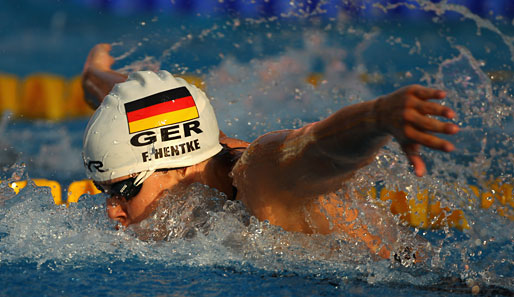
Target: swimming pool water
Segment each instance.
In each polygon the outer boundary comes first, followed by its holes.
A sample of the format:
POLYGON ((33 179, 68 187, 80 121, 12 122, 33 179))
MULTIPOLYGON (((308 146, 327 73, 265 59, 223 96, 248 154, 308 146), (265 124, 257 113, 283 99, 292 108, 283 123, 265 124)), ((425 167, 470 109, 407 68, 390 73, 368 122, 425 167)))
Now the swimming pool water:
MULTIPOLYGON (((422 179, 414 178, 396 143, 388 145, 373 164, 359 173, 346 187, 381 187, 411 189, 431 189, 443 205, 463 209, 472 228, 461 232, 455 229, 421 230, 409 227, 405 241, 416 233, 431 243, 434 253, 425 264, 409 267, 371 259, 365 249, 338 236, 309 236, 289 233, 251 218, 241 205, 225 203, 220 195, 195 185, 186 193, 185 205, 199 205, 200 209, 181 209, 179 213, 202 225, 202 229, 177 221, 177 230, 195 230, 195 235, 155 242, 140 241, 133 235, 137 230, 116 230, 105 214, 105 198, 101 195, 86 197, 68 208, 53 205, 48 189, 29 186, 15 196, 1 183, 0 191, 0 295, 46 296, 63 295, 92 296, 144 295, 199 296, 370 296, 428 296, 469 295, 477 286, 484 295, 513 295, 514 261, 513 221, 500 215, 501 204, 484 210, 461 189, 470 184, 484 185, 491 177, 512 184, 514 156, 512 151, 514 128, 513 117, 512 52, 513 20, 498 20, 493 23, 500 33, 487 29, 487 21, 466 13, 457 21, 436 15, 422 22, 341 18, 330 20, 317 18, 249 21, 234 18, 157 15, 120 16, 94 12, 69 4, 46 6, 28 1, 1 3, 3 33, 0 51, 10 59, 0 59, 0 70, 21 76, 41 71, 72 77, 79 73, 89 48, 97 42, 114 42, 115 68, 128 71, 145 67, 162 67, 176 73, 192 73, 203 77, 217 113, 221 128, 228 134, 248 140, 268 131, 296 127, 321 118, 342 106, 369 99, 407 84, 418 83, 445 88, 449 94, 446 103, 459 111, 457 122, 463 129, 454 139, 458 149, 454 154, 446 155, 426 150, 430 174, 422 179), (317 87, 305 82, 311 74, 317 74, 317 87)), ((80 156, 82 133, 88 119, 78 119, 61 122, 31 121, 4 118, 1 143, 17 155, 16 163, 2 157, 2 181, 17 175, 27 178, 47 177, 65 184, 84 177, 80 156)))

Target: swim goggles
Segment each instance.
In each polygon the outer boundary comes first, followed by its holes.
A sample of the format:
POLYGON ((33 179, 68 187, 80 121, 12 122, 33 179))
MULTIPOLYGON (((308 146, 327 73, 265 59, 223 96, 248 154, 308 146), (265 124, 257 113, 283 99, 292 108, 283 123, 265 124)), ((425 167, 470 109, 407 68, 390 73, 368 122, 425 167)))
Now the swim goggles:
POLYGON ((102 185, 97 182, 93 181, 94 185, 102 192, 107 194, 112 197, 123 197, 127 202, 133 198, 138 195, 143 185, 143 183, 149 176, 155 172, 154 170, 147 170, 149 171, 144 171, 137 175, 109 185, 102 185))

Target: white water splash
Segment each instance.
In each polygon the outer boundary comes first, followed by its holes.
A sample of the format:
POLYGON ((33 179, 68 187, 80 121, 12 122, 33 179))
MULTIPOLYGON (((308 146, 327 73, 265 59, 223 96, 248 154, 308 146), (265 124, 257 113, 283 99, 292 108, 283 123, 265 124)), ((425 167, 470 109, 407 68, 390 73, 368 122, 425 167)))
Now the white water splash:
POLYGON ((401 6, 403 6, 413 10, 418 9, 418 5, 423 10, 429 12, 433 12, 438 16, 442 16, 447 12, 455 12, 459 14, 464 18, 472 20, 477 25, 477 35, 481 35, 481 29, 486 29, 497 34, 508 48, 511 54, 511 61, 514 62, 514 36, 509 36, 504 33, 494 24, 489 20, 481 17, 471 12, 470 9, 463 5, 448 3, 448 0, 443 0, 439 2, 435 2, 428 0, 416 0, 412 1, 382 4, 378 3, 374 3, 373 6, 381 9, 385 12, 395 9, 401 6))

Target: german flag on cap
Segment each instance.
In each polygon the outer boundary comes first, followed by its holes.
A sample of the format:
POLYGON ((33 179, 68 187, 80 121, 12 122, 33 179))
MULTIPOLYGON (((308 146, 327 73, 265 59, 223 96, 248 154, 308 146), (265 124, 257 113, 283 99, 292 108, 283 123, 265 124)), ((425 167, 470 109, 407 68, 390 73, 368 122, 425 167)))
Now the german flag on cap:
POLYGON ((173 124, 197 118, 199 117, 198 111, 192 96, 186 87, 180 87, 178 88, 169 90, 136 100, 125 104, 125 108, 129 127, 129 133, 134 133, 150 129, 173 124))

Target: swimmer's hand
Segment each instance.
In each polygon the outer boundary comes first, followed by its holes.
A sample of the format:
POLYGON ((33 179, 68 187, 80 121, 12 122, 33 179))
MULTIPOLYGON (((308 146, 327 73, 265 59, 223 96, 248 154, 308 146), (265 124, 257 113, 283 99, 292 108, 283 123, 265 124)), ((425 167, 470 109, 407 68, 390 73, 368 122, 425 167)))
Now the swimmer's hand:
POLYGON ((454 118, 455 112, 451 109, 434 102, 428 101, 430 99, 442 99, 446 97, 446 93, 440 90, 428 88, 418 85, 412 85, 398 90, 390 94, 378 98, 375 105, 375 110, 378 120, 378 125, 388 133, 394 136, 400 144, 408 159, 414 167, 415 174, 422 177, 426 172, 426 167, 425 163, 419 154, 420 146, 426 146, 438 150, 449 152, 453 151, 455 148, 453 144, 432 134, 433 133, 455 134, 460 130, 457 125, 440 121, 429 116, 440 116, 450 119, 454 118))
POLYGON ((101 70, 106 71, 111 70, 111 67, 115 60, 109 53, 112 48, 110 44, 102 43, 104 44, 98 44, 93 47, 89 53, 84 66, 84 71, 87 71, 93 69, 101 70))
POLYGON ((92 48, 85 63, 82 75, 82 85, 84 90, 86 102, 93 108, 97 108, 116 83, 125 81, 127 77, 123 74, 112 70, 111 67, 115 60, 110 54, 111 46, 110 44, 99 44, 92 48))

